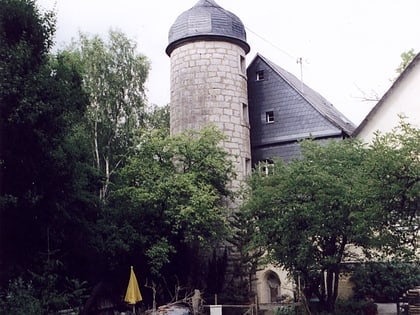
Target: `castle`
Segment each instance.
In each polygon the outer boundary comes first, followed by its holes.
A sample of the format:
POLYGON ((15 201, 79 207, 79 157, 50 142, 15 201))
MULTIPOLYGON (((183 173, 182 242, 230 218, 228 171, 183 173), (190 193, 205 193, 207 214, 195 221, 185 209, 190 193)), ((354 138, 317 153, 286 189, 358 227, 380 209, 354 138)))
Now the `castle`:
MULTIPOLYGON (((310 138, 321 141, 329 139, 339 140, 350 136, 356 127, 325 99, 290 73, 258 53, 246 68, 246 56, 250 50, 246 37, 245 26, 236 15, 224 9, 213 0, 199 0, 193 7, 179 15, 169 31, 167 53, 171 61, 170 122, 171 135, 190 129, 199 129, 208 124, 214 124, 227 136, 222 145, 230 154, 234 162, 237 178, 231 182, 232 189, 238 189, 253 167, 258 167, 260 162, 271 163, 273 158, 281 158, 287 161, 300 155, 298 140, 310 138)), ((254 289, 261 303, 276 302, 280 295, 290 293, 285 287, 291 287, 284 272, 268 265, 267 269, 257 272, 254 289)))

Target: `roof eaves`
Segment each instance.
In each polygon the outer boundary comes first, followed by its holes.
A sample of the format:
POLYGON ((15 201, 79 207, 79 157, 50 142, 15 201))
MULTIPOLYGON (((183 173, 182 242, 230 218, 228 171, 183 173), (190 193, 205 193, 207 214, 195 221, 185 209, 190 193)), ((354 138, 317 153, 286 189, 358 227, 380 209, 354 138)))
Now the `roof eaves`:
POLYGON ((314 139, 333 138, 342 136, 342 133, 338 131, 340 130, 336 130, 330 129, 332 130, 325 130, 313 132, 308 132, 299 134, 283 136, 278 136, 262 140, 259 144, 259 146, 263 146, 275 144, 293 142, 297 142, 306 139, 314 139))
POLYGON ((388 90, 385 93, 377 103, 371 110, 359 125, 354 131, 352 135, 354 137, 356 137, 380 108, 383 104, 394 91, 402 81, 406 78, 408 74, 420 61, 420 53, 418 53, 413 59, 411 62, 398 77, 388 90))

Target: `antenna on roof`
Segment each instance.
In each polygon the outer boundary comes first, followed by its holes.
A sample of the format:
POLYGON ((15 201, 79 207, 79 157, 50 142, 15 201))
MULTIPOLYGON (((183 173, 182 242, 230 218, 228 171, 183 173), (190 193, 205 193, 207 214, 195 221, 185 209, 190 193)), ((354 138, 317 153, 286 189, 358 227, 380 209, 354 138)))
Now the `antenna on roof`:
POLYGON ((303 75, 303 68, 302 59, 303 59, 302 57, 298 57, 296 63, 300 64, 300 73, 301 77, 300 75, 301 86, 301 90, 302 94, 304 92, 303 75))

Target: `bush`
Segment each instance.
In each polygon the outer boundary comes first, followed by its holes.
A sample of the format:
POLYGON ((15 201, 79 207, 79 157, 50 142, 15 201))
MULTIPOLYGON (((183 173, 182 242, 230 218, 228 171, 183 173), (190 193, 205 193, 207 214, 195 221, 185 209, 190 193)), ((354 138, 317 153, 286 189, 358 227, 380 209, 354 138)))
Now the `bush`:
POLYGON ((301 305, 292 304, 290 305, 283 305, 278 308, 277 309, 275 315, 302 315, 304 314, 302 310, 301 305))
POLYGON ((18 278, 14 280, 9 282, 9 286, 5 291, 1 293, 0 300, 0 315, 13 314, 38 315, 43 313, 42 310, 41 302, 36 296, 34 288, 31 282, 25 282, 22 278, 18 278))
POLYGON ((356 299, 363 299, 368 296, 372 297, 377 302, 395 302, 409 289, 420 283, 420 268, 418 263, 390 262, 383 263, 371 263, 358 266, 354 271, 351 280, 355 285, 354 290, 356 299))
POLYGON ((0 315, 20 314, 31 315, 39 315, 43 314, 47 315, 54 314, 60 310, 78 308, 84 303, 87 298, 87 282, 74 279, 70 279, 59 274, 55 265, 61 265, 55 261, 54 263, 43 266, 43 271, 40 275, 33 272, 28 273, 26 278, 31 280, 25 280, 21 277, 10 280, 7 288, 3 289, 0 293, 0 315))

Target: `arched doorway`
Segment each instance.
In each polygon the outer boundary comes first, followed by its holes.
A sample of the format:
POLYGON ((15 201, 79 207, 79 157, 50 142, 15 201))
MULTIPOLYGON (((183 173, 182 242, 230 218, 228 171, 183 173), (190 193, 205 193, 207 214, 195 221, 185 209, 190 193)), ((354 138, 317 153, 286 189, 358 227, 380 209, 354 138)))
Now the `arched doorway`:
POLYGON ((268 292, 268 302, 271 303, 275 303, 279 301, 279 298, 281 294, 281 283, 279 278, 277 274, 276 273, 272 271, 268 271, 266 274, 265 280, 268 292))

